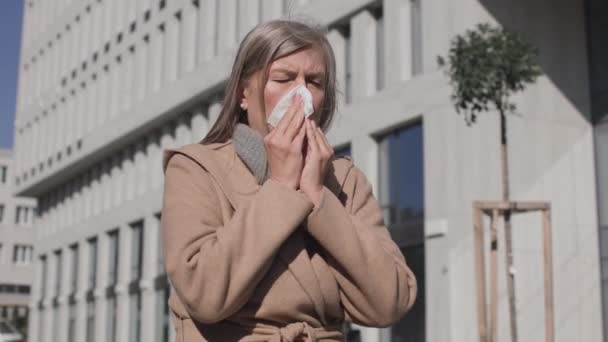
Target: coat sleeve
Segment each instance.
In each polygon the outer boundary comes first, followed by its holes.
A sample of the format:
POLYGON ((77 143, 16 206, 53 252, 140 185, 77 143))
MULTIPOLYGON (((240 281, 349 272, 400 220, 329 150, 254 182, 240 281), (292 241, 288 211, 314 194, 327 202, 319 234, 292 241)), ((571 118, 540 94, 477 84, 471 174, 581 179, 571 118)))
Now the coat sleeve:
POLYGON ((279 247, 306 218, 314 205, 301 193, 269 179, 247 205, 237 210, 229 221, 223 222, 217 189, 208 172, 193 160, 183 154, 176 154, 169 160, 166 168, 162 212, 162 235, 167 273, 176 293, 193 319, 208 324, 220 321, 236 312, 247 302, 256 286, 268 270, 279 247))
POLYGON ((383 222, 382 212, 372 192, 371 186, 362 172, 353 166, 346 179, 343 189, 347 197, 344 204, 328 188, 324 187, 321 202, 308 217, 307 228, 309 232, 327 252, 328 262, 339 284, 341 300, 347 320, 361 325, 381 327, 390 325, 396 322, 414 305, 417 289, 416 280, 397 245, 393 241, 383 222))

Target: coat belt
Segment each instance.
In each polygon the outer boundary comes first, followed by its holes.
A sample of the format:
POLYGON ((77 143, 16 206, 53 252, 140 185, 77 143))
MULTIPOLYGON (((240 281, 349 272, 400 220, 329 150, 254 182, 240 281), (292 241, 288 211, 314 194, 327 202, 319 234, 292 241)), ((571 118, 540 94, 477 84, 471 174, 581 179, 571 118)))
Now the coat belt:
POLYGON ((337 336, 341 336, 341 332, 339 327, 333 327, 329 328, 323 327, 315 328, 305 322, 295 322, 280 328, 276 327, 271 328, 272 331, 267 331, 269 337, 268 342, 316 342, 329 339, 334 340, 337 336))

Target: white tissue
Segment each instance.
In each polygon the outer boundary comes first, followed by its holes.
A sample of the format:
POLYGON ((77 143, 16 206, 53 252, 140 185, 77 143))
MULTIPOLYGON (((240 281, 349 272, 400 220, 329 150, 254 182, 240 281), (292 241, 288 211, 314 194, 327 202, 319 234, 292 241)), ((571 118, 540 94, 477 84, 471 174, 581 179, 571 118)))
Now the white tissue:
POLYGON ((303 85, 299 85, 291 90, 278 101, 271 113, 267 121, 271 126, 276 127, 281 119, 285 114, 291 105, 293 97, 297 94, 300 94, 303 102, 303 110, 306 118, 313 114, 314 110, 312 100, 312 95, 308 89, 303 85))

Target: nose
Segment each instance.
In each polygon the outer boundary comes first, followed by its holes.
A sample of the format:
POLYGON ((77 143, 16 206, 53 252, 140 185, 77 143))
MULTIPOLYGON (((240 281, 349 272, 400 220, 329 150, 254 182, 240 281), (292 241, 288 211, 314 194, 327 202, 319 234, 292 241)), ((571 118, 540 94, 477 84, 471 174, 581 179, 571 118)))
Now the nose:
POLYGON ((305 78, 302 76, 298 76, 295 80, 295 85, 298 86, 302 85, 307 86, 307 84, 305 78))

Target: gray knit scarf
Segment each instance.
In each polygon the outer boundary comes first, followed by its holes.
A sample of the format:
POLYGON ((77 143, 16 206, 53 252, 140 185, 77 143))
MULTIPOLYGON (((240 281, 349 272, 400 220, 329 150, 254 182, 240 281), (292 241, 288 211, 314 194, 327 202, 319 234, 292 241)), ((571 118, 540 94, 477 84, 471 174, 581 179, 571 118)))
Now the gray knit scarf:
POLYGON ((246 165, 255 177, 258 184, 263 184, 268 178, 268 172, 266 151, 264 146, 263 137, 256 131, 245 124, 241 123, 237 123, 232 136, 235 150, 237 154, 246 165))

